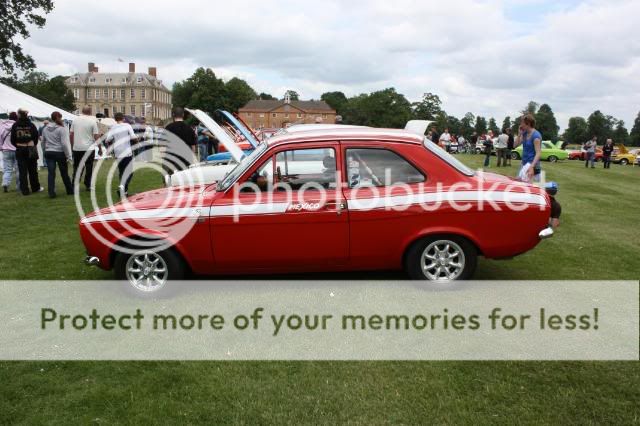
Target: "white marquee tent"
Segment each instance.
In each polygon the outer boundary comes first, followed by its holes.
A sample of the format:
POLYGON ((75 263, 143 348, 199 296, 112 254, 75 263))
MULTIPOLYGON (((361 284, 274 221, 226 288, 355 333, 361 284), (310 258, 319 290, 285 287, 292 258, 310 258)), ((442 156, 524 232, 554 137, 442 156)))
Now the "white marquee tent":
POLYGON ((49 117, 53 111, 59 111, 65 120, 73 121, 76 115, 66 112, 59 108, 37 99, 31 96, 0 83, 0 114, 8 114, 13 111, 16 111, 20 108, 28 110, 30 116, 43 119, 49 117))

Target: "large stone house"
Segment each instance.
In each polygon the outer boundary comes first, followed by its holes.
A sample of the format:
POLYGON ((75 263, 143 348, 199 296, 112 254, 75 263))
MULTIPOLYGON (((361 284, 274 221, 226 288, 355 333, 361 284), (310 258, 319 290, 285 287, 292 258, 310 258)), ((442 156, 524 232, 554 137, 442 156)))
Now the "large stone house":
POLYGON ((66 80, 66 85, 74 94, 77 113, 85 106, 90 106, 93 115, 100 113, 107 117, 113 117, 117 111, 135 117, 145 117, 147 122, 157 124, 171 117, 172 99, 171 91, 163 85, 161 80, 157 79, 157 69, 149 66, 148 73, 136 73, 135 63, 129 63, 129 73, 101 73, 94 63, 88 63, 88 72, 74 74, 66 80))

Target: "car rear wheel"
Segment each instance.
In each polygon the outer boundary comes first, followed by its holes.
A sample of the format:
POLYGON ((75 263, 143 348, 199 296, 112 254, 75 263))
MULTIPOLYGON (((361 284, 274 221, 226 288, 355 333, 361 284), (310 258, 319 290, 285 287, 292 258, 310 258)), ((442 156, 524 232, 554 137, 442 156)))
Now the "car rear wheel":
POLYGON ((141 250, 130 253, 118 253, 115 259, 114 266, 114 271, 117 279, 126 280, 137 295, 156 295, 165 291, 169 281, 183 279, 185 274, 185 268, 182 259, 171 249, 161 251, 157 252, 152 250, 141 250))
POLYGON ((625 166, 630 162, 626 159, 621 159, 620 164, 624 166, 625 166))
POLYGON ((558 158, 556 156, 552 155, 548 157, 548 161, 552 163, 554 163, 558 161, 558 158))
POLYGON ((422 239, 413 244, 407 253, 405 267, 411 279, 443 282, 469 279, 473 276, 477 263, 477 251, 474 245, 464 238, 456 236, 435 236, 422 239))
POLYGON ((512 151, 511 156, 512 159, 515 160, 519 160, 520 158, 520 154, 519 156, 518 152, 512 151))

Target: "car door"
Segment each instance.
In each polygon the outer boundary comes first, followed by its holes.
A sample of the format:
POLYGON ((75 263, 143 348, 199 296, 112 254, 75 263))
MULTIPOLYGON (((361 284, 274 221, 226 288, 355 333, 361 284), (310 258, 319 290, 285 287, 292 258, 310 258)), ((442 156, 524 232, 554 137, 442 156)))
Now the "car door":
POLYGON ((212 205, 211 216, 213 252, 217 268, 234 272, 243 270, 300 271, 329 268, 346 263, 349 256, 349 233, 348 216, 338 183, 340 174, 336 166, 340 163, 339 143, 322 143, 283 147, 269 151, 259 163, 212 205))
POLYGON ((424 215, 420 207, 412 204, 408 194, 413 194, 417 203, 425 189, 426 175, 414 164, 405 158, 393 144, 386 145, 381 143, 372 144, 355 142, 343 142, 343 161, 345 165, 345 187, 344 192, 349 211, 351 246, 351 261, 354 267, 369 268, 397 267, 403 249, 403 245, 415 229, 425 225, 425 220, 437 220, 435 215, 424 215))

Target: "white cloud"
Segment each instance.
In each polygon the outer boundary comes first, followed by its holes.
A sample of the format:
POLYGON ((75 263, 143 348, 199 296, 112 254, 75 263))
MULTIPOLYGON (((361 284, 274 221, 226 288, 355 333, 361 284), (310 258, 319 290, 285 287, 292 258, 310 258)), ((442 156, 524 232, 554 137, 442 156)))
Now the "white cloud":
POLYGON ((467 111, 501 120, 506 115, 515 115, 530 99, 551 104, 563 127, 571 115, 587 115, 596 108, 632 123, 640 103, 640 45, 637 41, 634 17, 640 16, 640 2, 630 0, 557 2, 550 0, 451 0, 444 2, 409 0, 370 0, 307 2, 287 0, 274 3, 245 0, 224 3, 201 0, 187 0, 177 3, 114 0, 104 3, 58 0, 44 30, 34 30, 25 45, 42 69, 52 74, 85 71, 87 62, 96 62, 102 70, 126 70, 128 65, 117 62, 118 57, 138 63, 138 69, 155 66, 167 84, 186 78, 199 66, 211 67, 223 78, 238 76, 249 81, 256 90, 280 95, 288 88, 296 89, 306 98, 318 98, 323 91, 342 90, 351 95, 392 86, 412 100, 418 100, 425 91, 440 94, 447 111, 460 117, 467 111))

